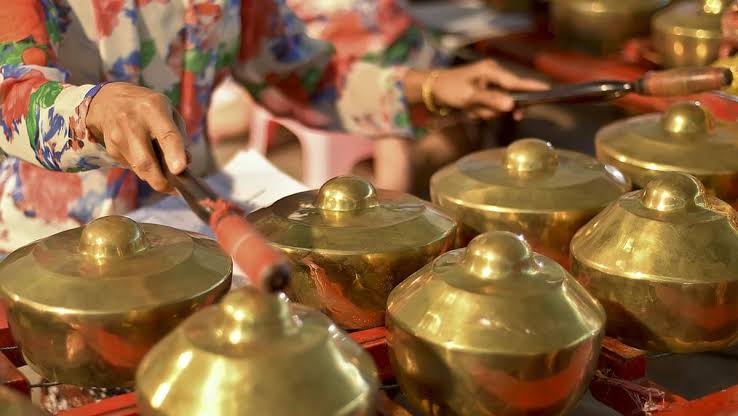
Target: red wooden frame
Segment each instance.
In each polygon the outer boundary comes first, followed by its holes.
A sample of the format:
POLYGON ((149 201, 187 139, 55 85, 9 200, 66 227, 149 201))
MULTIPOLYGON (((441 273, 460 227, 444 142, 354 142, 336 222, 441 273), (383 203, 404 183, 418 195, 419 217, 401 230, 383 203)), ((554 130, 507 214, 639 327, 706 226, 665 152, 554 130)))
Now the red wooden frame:
POLYGON ((380 380, 384 381, 391 380, 394 376, 389 359, 389 352, 386 337, 386 330, 383 326, 375 328, 354 332, 350 334, 352 338, 364 348, 371 355, 374 360, 378 370, 380 380))
POLYGON ((0 354, 0 385, 8 387, 30 396, 30 386, 29 382, 26 378, 8 358, 2 354, 0 354))
MULTIPOLYGON (((738 385, 706 396, 696 400, 689 401, 659 386, 645 378, 647 361, 645 352, 627 346, 611 338, 605 338, 597 372, 590 386, 590 390, 595 398, 611 408, 625 415, 676 416, 717 416, 738 415, 738 385)), ((20 355, 14 345, 4 314, 0 307, 0 346, 7 355, 0 354, 0 385, 6 385, 28 395, 30 391, 29 382, 16 368, 23 360, 10 361, 11 356, 16 358, 20 355)), ((380 377, 384 382, 394 378, 390 362, 385 328, 380 327, 351 333, 351 337, 370 353, 378 367, 380 377)), ((103 400, 99 402, 61 413, 61 416, 136 416, 136 401, 134 393, 103 400)), ((380 398, 380 414, 384 416, 410 416, 406 410, 384 394, 380 398)))
POLYGON ((14 345, 7 319, 6 315, 5 308, 0 306, 0 348, 6 347, 10 347, 14 345))
POLYGON ((646 353, 608 338, 603 345, 598 370, 589 387, 592 394, 597 400, 624 415, 675 416, 731 416, 738 415, 738 384, 695 400, 688 400, 660 386, 646 378, 646 353))
MULTIPOLYGON (((99 402, 61 413, 59 416, 139 416, 136 409, 136 402, 135 393, 128 394, 107 399, 99 402)), ((378 416, 413 416, 409 411, 394 401, 387 395, 383 392, 380 392, 378 406, 378 416)))
POLYGON ((13 340, 6 316, 4 308, 0 305, 0 352, 12 362, 17 367, 24 365, 24 360, 20 351, 13 340))
MULTIPOLYGON (((738 385, 729 388, 692 401, 687 400, 659 386, 645 378, 647 361, 645 352, 627 346, 611 338, 605 338, 597 372, 590 385, 590 391, 597 400, 624 415, 675 416, 729 416, 738 415, 738 385)), ((76 409, 61 413, 60 416, 135 416, 135 398, 134 393, 105 400, 76 409)), ((392 377, 384 328, 374 328, 368 330, 355 332, 350 335, 371 354, 377 363, 382 378, 386 381, 392 377)), ((407 410, 383 393, 380 397, 380 416, 411 416, 407 410)))
MULTIPOLYGON (((366 330, 353 332, 349 335, 366 350, 373 358, 378 368, 379 376, 382 381, 392 380, 393 376, 389 361, 389 353, 386 338, 386 331, 384 327, 379 327, 366 330)), ((137 416, 135 394, 132 393, 104 400, 62 413, 58 416, 137 416)), ((379 396, 378 413, 382 416, 412 416, 408 411, 383 393, 379 396)))
POLYGON ((135 393, 129 393, 124 395, 108 398, 95 403, 59 413, 59 416, 138 416, 135 393))

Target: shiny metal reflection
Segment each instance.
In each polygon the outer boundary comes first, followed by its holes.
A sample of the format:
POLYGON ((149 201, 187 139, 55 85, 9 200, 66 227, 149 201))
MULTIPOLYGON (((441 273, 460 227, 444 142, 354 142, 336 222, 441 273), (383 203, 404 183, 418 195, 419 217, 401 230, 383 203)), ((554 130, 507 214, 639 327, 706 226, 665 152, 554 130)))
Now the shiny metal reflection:
POLYGON ((49 380, 69 384, 98 387, 127 387, 133 385, 135 369, 146 352, 163 336, 191 313, 218 300, 230 287, 232 268, 231 260, 212 239, 159 225, 137 223, 125 217, 112 216, 98 219, 83 227, 59 233, 16 250, 0 262, 0 301, 6 309, 13 336, 21 348, 27 363, 37 372, 49 380))
POLYGON ((605 316, 602 307, 556 262, 533 252, 520 236, 507 232, 490 232, 476 237, 467 248, 446 253, 396 287, 389 296, 387 322, 390 357, 401 388, 413 405, 430 415, 495 415, 500 416, 530 414, 560 415, 572 408, 586 388, 595 366, 604 330, 605 316))
POLYGON ((506 148, 483 151, 468 156, 438 171, 431 179, 431 197, 434 203, 443 208, 459 221, 459 246, 464 246, 475 236, 485 231, 504 230, 523 235, 535 250, 567 265, 569 243, 576 230, 602 209, 630 188, 630 183, 617 169, 605 166, 588 156, 579 153, 555 149, 547 142, 536 139, 521 139, 506 148))
POLYGON ((607 332, 632 346, 653 351, 688 352, 715 350, 733 345, 738 339, 738 257, 734 256, 738 248, 738 215, 728 204, 708 194, 703 185, 693 176, 682 173, 663 173, 647 184, 645 189, 624 195, 579 231, 572 241, 572 273, 605 307, 608 317, 607 332))
POLYGON ((717 121, 708 109, 695 102, 682 102, 671 105, 663 114, 652 114, 634 117, 613 123, 600 129, 595 138, 596 157, 603 162, 617 167, 632 180, 635 187, 642 188, 661 172, 685 172, 698 177, 705 186, 708 192, 729 203, 734 204, 738 202, 738 123, 717 121))
POLYGON ((413 196, 389 191, 378 191, 367 181, 359 177, 348 176, 334 178, 326 182, 319 190, 299 193, 279 200, 269 207, 257 211, 249 216, 249 221, 279 249, 287 255, 294 265, 294 272, 288 292, 290 298, 320 310, 342 327, 350 329, 358 329, 374 327, 383 324, 387 295, 397 284, 440 254, 452 248, 456 235, 455 221, 431 205, 413 196))
POLYGON ((625 42, 635 37, 646 35, 650 32, 650 20, 654 13, 669 4, 669 0, 551 0, 551 10, 554 32, 558 40, 567 46, 573 46, 590 53, 603 54, 618 52, 625 42))
POLYGON ((717 59, 722 35, 720 19, 722 13, 727 6, 729 0, 688 0, 677 2, 655 15, 652 21, 652 38, 655 49, 659 52, 662 65, 668 68, 675 67, 700 66, 708 65, 717 59))
POLYGON ((226 296, 221 304, 204 309, 191 317, 153 348, 142 362, 137 374, 137 390, 141 413, 145 416, 229 416, 252 415, 288 416, 373 416, 378 386, 377 372, 371 356, 323 315, 302 305, 288 303, 286 296, 260 293, 254 288, 244 288, 226 296))

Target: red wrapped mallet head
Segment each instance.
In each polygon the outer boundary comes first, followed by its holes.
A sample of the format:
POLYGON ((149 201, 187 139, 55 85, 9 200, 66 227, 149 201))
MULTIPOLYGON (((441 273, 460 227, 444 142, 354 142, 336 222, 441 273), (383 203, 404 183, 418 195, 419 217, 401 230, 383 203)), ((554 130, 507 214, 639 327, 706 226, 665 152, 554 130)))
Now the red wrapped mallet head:
POLYGON ((271 292, 283 290, 289 282, 290 267, 287 259, 279 252, 247 222, 243 211, 235 204, 222 198, 203 181, 195 176, 187 169, 175 176, 166 168, 160 147, 155 140, 153 146, 164 172, 168 179, 198 217, 210 226, 223 250, 231 256, 233 261, 247 276, 256 287, 271 292))

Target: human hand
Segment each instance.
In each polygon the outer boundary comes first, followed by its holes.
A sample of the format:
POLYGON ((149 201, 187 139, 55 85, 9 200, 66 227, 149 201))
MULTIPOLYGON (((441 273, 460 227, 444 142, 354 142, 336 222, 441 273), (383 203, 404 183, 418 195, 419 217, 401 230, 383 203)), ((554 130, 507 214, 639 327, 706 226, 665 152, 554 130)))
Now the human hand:
POLYGON ((126 83, 111 83, 102 87, 91 101, 86 118, 87 126, 94 136, 103 141, 108 154, 123 165, 130 167, 138 177, 147 182, 155 190, 161 192, 171 192, 172 188, 162 171, 152 146, 152 140, 157 140, 162 150, 167 167, 174 174, 180 174, 187 166, 184 132, 175 120, 175 111, 167 97, 150 89, 126 83))
POLYGON ((504 112, 513 111, 514 101, 507 91, 532 91, 545 90, 549 88, 546 83, 532 79, 522 78, 503 68, 495 62, 487 59, 468 65, 438 71, 436 78, 424 82, 432 82, 432 97, 437 107, 443 107, 459 109, 474 117, 485 119, 490 119, 504 112))

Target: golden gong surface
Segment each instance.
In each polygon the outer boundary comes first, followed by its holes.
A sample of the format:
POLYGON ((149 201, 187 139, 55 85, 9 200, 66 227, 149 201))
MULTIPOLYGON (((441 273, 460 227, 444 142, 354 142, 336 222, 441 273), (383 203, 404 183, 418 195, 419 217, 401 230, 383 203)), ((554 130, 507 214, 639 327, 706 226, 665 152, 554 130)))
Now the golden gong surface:
POLYGON ((535 250, 563 264, 568 264, 568 249, 571 238, 577 230, 611 202, 630 189, 630 184, 617 169, 603 165, 592 157, 571 151, 556 150, 547 142, 536 139, 524 139, 513 142, 506 148, 487 150, 467 156, 437 172, 431 179, 431 197, 434 203, 446 210, 459 221, 459 246, 464 246, 475 236, 485 231, 502 230, 522 234, 535 250))
POLYGON ((573 46, 590 53, 599 54, 607 54, 615 52, 619 52, 625 42, 635 37, 646 35, 650 32, 650 20, 654 13, 669 4, 669 0, 551 0, 551 10, 554 32, 558 40, 568 46, 573 46))
POLYGON ((83 227, 62 232, 14 251, 0 263, 0 298, 8 313, 8 320, 14 338, 21 348, 27 363, 46 379, 66 384, 99 387, 125 387, 133 384, 135 369, 146 352, 163 336, 189 315, 204 306, 213 303, 230 289, 232 262, 214 240, 161 225, 139 224, 125 217, 111 216, 95 220, 83 227))
POLYGON ((595 142, 597 158, 606 163, 616 166, 631 179, 635 187, 642 188, 662 172, 683 172, 691 174, 699 178, 710 193, 727 202, 733 204, 738 201, 738 123, 729 123, 716 120, 706 108, 694 102, 681 102, 673 105, 661 115, 657 113, 633 117, 613 123, 601 129, 596 135, 595 142))
POLYGON ((258 230, 291 259, 295 267, 289 289, 290 298, 320 310, 345 329, 358 329, 379 326, 384 322, 387 295, 396 285, 440 254, 452 248, 456 234, 456 224, 452 219, 431 205, 411 195, 375 189, 370 183, 360 177, 346 176, 331 179, 318 190, 294 194, 250 215, 248 219, 258 230))
POLYGON ((676 67, 701 66, 708 65, 717 59, 722 38, 721 23, 721 15, 730 0, 688 0, 677 2, 655 15, 652 20, 652 38, 654 47, 660 55, 662 66, 669 68, 676 67))
POLYGON ((413 405, 430 415, 562 415, 573 407, 586 389, 597 361, 604 329, 605 317, 603 309, 591 295, 555 261, 537 254, 517 235, 507 232, 490 232, 476 237, 467 248, 446 253, 396 287, 389 296, 387 322, 390 358, 401 388, 413 405))
POLYGON ((690 352, 721 349, 734 344, 738 336, 738 215, 729 205, 709 195, 695 177, 681 173, 665 173, 652 180, 644 189, 627 194, 605 210, 579 231, 572 241, 572 273, 606 308, 608 319, 608 333, 635 347, 655 351, 690 352))
POLYGON ((249 287, 231 293, 219 304, 205 309, 192 316, 151 350, 139 367, 136 384, 140 410, 143 416, 232 416, 253 415, 286 416, 373 416, 379 381, 372 357, 322 314, 308 307, 289 303, 284 295, 263 294, 249 287))
POLYGON ((45 413, 35 406, 32 403, 30 398, 22 395, 19 393, 6 387, 0 386, 0 416, 45 416, 45 413))

